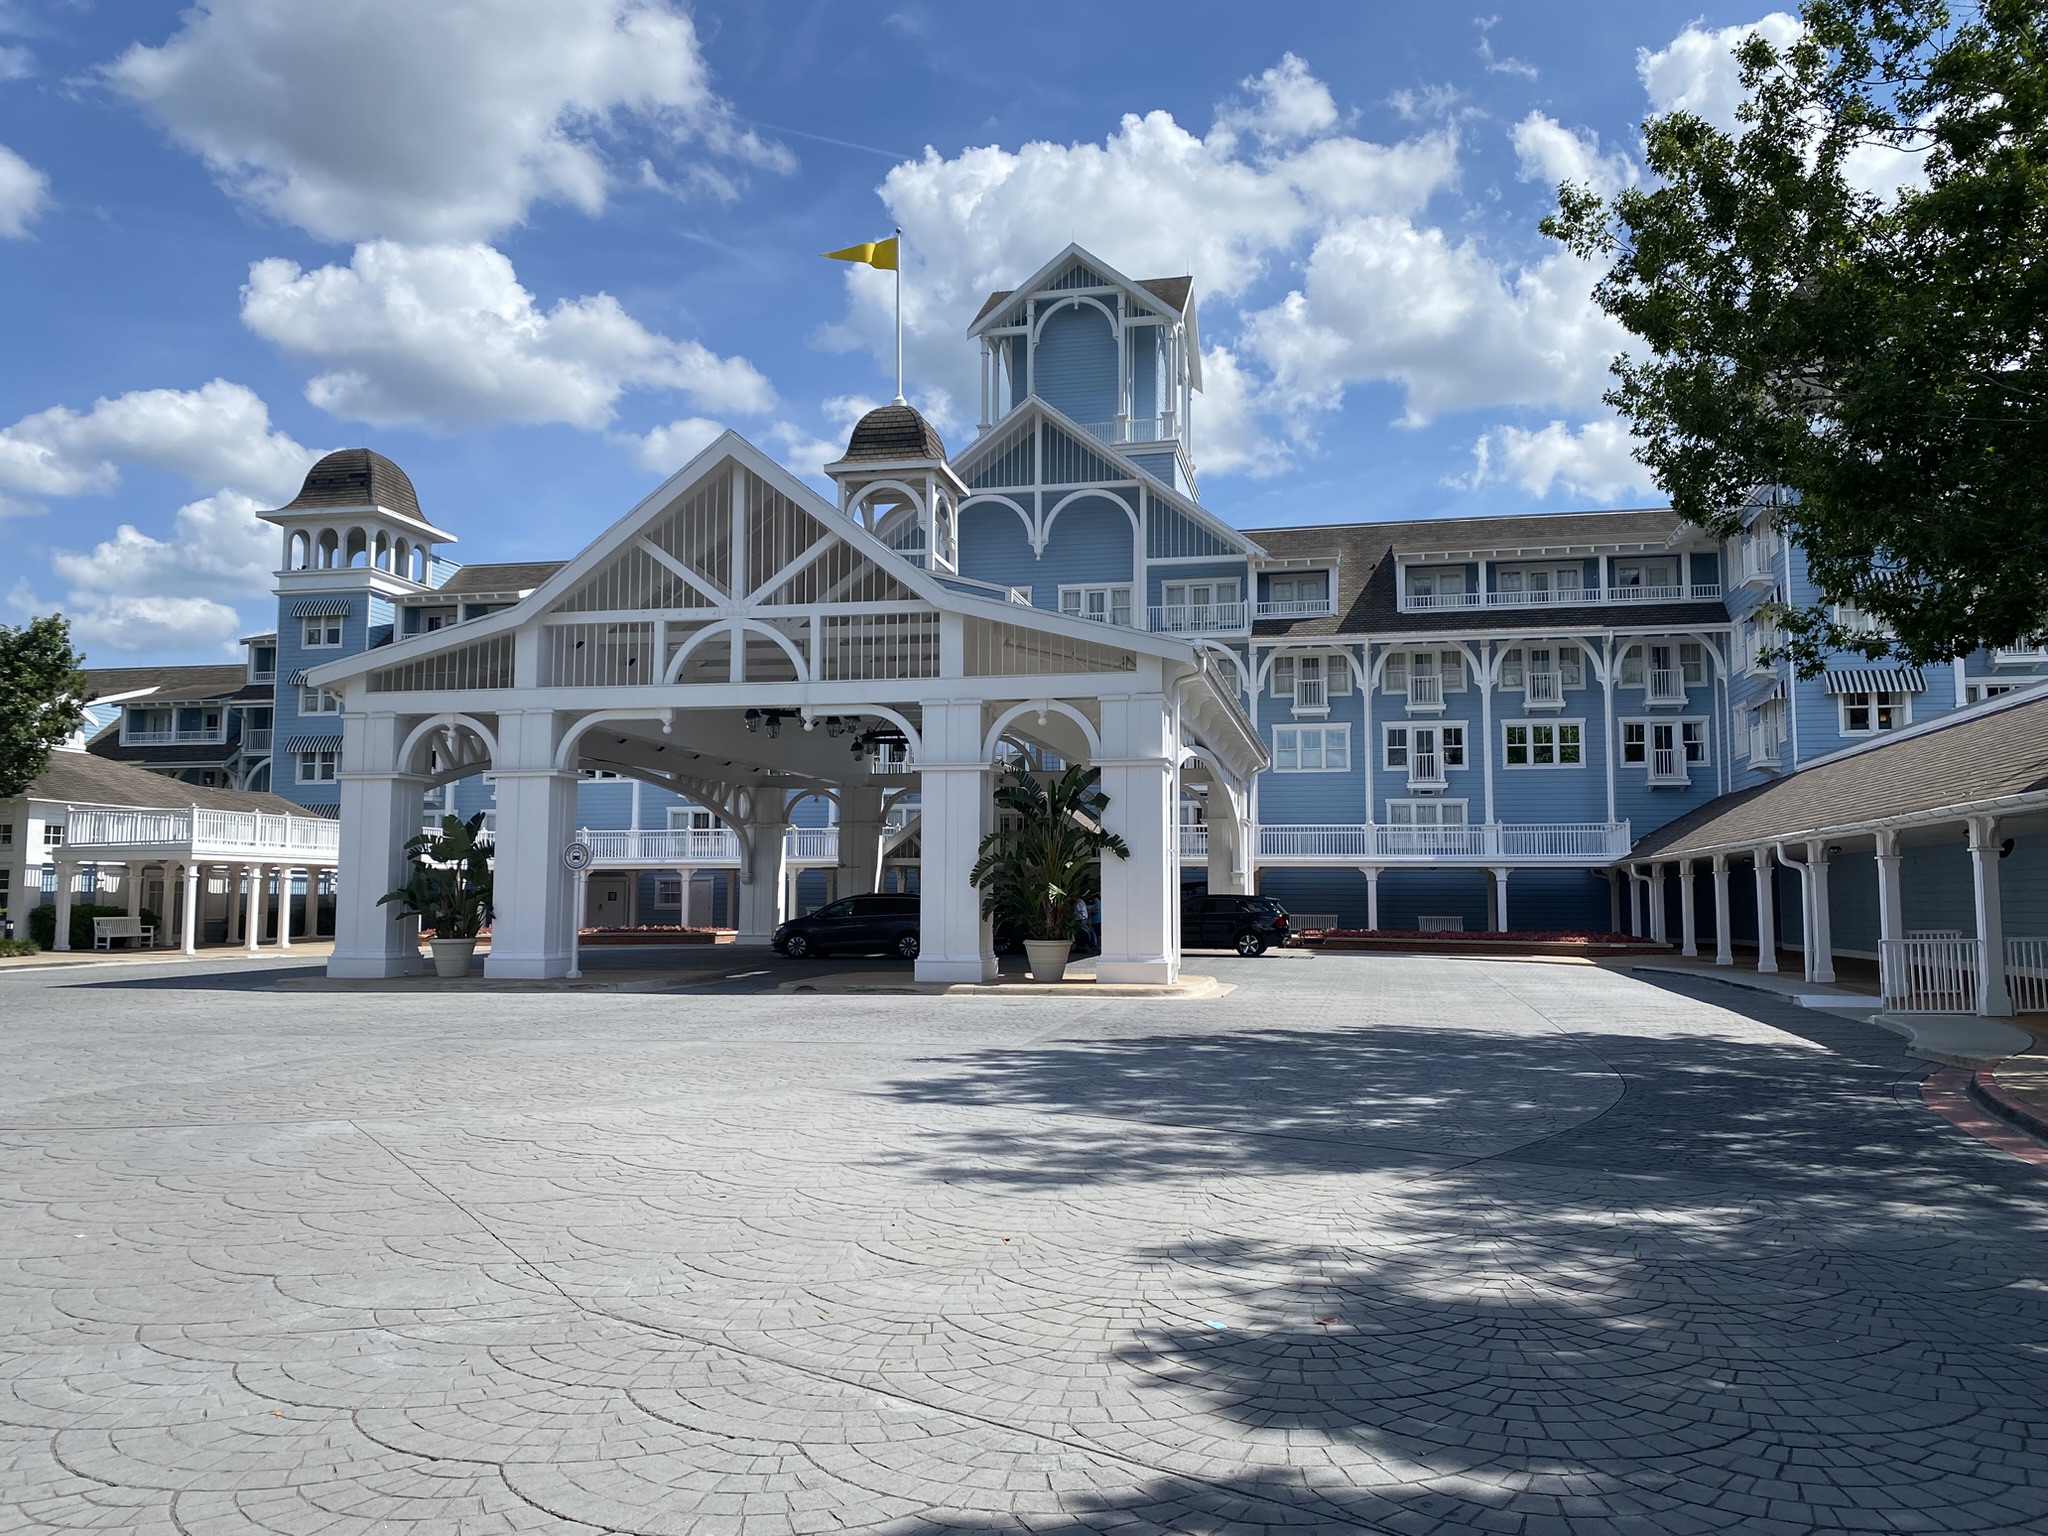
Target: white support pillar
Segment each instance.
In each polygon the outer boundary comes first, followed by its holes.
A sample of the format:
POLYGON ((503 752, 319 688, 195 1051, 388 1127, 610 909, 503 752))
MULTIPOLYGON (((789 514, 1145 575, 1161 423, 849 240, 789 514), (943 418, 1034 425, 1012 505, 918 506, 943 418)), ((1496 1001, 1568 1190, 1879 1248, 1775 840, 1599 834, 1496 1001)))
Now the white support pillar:
POLYGON ((1760 973, 1775 973, 1778 969, 1776 954, 1776 927, 1773 882, 1771 863, 1772 853, 1770 847, 1759 847, 1754 852, 1758 941, 1759 956, 1756 970, 1760 973))
POLYGON ((1180 956, 1175 934, 1178 898, 1173 842, 1175 836, 1173 711, 1163 694, 1137 693, 1125 698, 1104 699, 1102 786, 1108 800, 1104 827, 1122 836, 1129 847, 1129 859, 1104 858, 1102 870, 1102 950, 1096 973, 1103 983, 1172 983, 1179 978, 1180 956))
POLYGON ((1621 894, 1625 875, 1620 870, 1609 870, 1608 881, 1610 892, 1610 932, 1620 932, 1622 927, 1621 894))
POLYGON ((277 945, 280 950, 292 949, 292 914, 291 910, 294 869, 287 866, 280 866, 277 871, 278 883, 278 936, 277 945))
POLYGON ((1969 819, 1968 828, 1979 958, 1979 1014, 2004 1018, 2014 1012, 2007 985, 2002 902, 1999 822, 1994 817, 1978 816, 1969 819))
POLYGON ((1896 829, 1880 829, 1875 836, 1881 991, 1888 997, 1904 992, 1903 978, 1894 975, 1895 960, 1891 943, 1905 938, 1901 878, 1901 856, 1896 829))
POLYGON ((231 945, 240 940, 242 923, 245 913, 243 883, 246 870, 242 864, 231 864, 226 867, 226 917, 224 933, 224 943, 231 945))
POLYGON ((1730 888, 1728 857, 1725 853, 1715 853, 1711 860, 1714 897, 1714 917, 1716 932, 1716 966, 1733 966, 1730 888))
MULTIPOLYGON (((420 831, 421 781, 398 772, 396 754, 403 737, 396 716, 348 714, 343 717, 343 767, 340 777, 340 834, 334 950, 328 964, 328 975, 340 978, 376 978, 414 974, 420 969, 417 919, 397 916, 395 907, 377 905, 382 895, 406 883, 408 865, 402 845, 420 831)), ((260 942, 265 913, 266 869, 258 864, 251 870, 251 950, 260 942)), ((501 889, 507 878, 501 866, 501 889)))
POLYGON ((1367 930, 1376 932, 1379 927, 1379 882, 1380 870, 1376 867, 1368 867, 1363 871, 1367 884, 1367 930))
POLYGON ((968 882, 981 838, 994 824, 988 765, 982 760, 982 723, 979 703, 927 703, 922 720, 923 741, 919 752, 921 947, 915 968, 917 981, 977 984, 996 979, 992 927, 981 917, 979 892, 968 882))
POLYGON ((1507 867, 1497 867, 1491 871, 1493 878, 1493 925, 1496 932, 1505 933, 1509 931, 1508 918, 1508 882, 1510 871, 1507 867))
MULTIPOLYGON (((265 884, 267 877, 266 866, 259 863, 247 867, 245 871, 247 886, 243 926, 245 950, 250 955, 257 955, 265 923, 265 884)), ((389 924, 388 909, 384 909, 382 915, 389 924)))
POLYGON ((1249 828, 1245 813, 1245 800, 1236 790, 1218 780, 1213 785, 1208 798, 1207 890, 1212 894, 1251 894, 1249 847, 1249 828))
POLYGON ((877 891, 880 869, 880 847, 886 824, 883 812, 884 791, 880 785, 847 784, 841 790, 837 853, 831 899, 854 894, 869 894, 877 891))
POLYGON ((1694 860, 1681 858, 1677 863, 1680 891, 1681 955, 1685 957, 1698 957, 1695 889, 1694 885, 1694 860))
POLYGON ((55 906, 53 936, 53 949, 58 952, 71 951, 70 930, 78 866, 59 858, 55 863, 55 906))
POLYGON ((1806 861, 1808 876, 1808 923, 1806 943, 1809 979, 1818 984, 1829 985, 1837 980, 1832 960, 1832 935, 1828 848, 1824 840, 1810 840, 1806 846, 1806 861))
POLYGON ((1641 875, 1631 866, 1623 873, 1626 883, 1628 907, 1628 931, 1631 936, 1639 938, 1645 937, 1643 906, 1641 899, 1641 875))
POLYGON ((1648 912, 1649 935, 1654 942, 1661 944, 1668 943, 1667 902, 1662 865, 1653 861, 1648 867, 1645 884, 1648 912))
POLYGON ((750 815, 741 822, 742 860, 738 890, 737 944, 748 946, 766 946, 772 943, 774 931, 785 918, 785 904, 790 882, 787 856, 789 819, 785 791, 758 786, 750 815))
POLYGON ((189 861, 182 866, 183 909, 181 916, 181 952, 187 956, 196 955, 200 893, 200 865, 189 861))
MULTIPOLYGON (((131 918, 139 918, 142 908, 142 866, 132 861, 123 864, 123 888, 127 915, 131 918)), ((142 947, 138 938, 135 947, 142 947)))

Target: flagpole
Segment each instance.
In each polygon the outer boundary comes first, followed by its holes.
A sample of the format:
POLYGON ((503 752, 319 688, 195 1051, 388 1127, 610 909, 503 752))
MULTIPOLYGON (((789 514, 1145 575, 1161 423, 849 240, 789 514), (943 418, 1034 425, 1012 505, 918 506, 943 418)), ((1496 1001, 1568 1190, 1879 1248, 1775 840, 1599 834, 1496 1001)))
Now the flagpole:
POLYGON ((903 260, 901 240, 901 227, 897 226, 895 232, 897 248, 895 266, 896 344, 896 366, 897 384, 894 402, 897 406, 905 404, 904 387, 902 299, 902 270, 903 260))

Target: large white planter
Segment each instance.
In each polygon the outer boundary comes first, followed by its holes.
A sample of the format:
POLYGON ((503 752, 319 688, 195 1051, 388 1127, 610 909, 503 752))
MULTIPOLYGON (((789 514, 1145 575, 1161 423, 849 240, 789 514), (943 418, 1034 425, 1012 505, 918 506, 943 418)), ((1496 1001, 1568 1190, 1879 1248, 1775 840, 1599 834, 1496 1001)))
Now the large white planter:
POLYGON ((436 938, 429 941, 436 975, 442 978, 460 978, 468 973, 478 940, 473 938, 436 938))
POLYGON ((1025 940, 1024 945, 1033 982, 1050 983, 1063 980, 1071 951, 1071 941, 1065 938, 1052 940, 1025 940))

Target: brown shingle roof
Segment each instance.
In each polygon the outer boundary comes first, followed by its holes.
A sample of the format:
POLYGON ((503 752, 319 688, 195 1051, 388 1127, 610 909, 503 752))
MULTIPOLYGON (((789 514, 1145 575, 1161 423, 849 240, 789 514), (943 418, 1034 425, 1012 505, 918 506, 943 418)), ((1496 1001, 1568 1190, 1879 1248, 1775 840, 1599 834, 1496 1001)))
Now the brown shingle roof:
POLYGON ((564 561, 465 565, 442 586, 423 596, 441 595, 457 596, 474 593, 525 592, 538 587, 563 567, 564 561))
POLYGON ((1941 721, 1926 730, 1797 771, 1776 782, 1722 796, 1636 841, 1634 858, 1691 856, 1788 839, 1819 836, 1884 819, 1908 817, 2015 795, 2048 791, 2048 696, 2027 696, 2019 704, 2001 704, 1941 721))
POLYGON ((892 461, 946 459, 946 450, 939 433, 916 409, 907 405, 888 405, 872 410, 862 417, 852 431, 844 458, 848 460, 892 461))
POLYGON ((418 521, 425 522, 413 484, 403 470, 387 457, 366 448, 342 449, 322 457, 310 469, 298 495, 280 511, 302 511, 327 507, 355 507, 374 505, 418 521))
POLYGON ((52 753, 47 766, 26 791, 29 796, 65 803, 167 809, 182 809, 196 804, 206 809, 255 810, 270 813, 310 814, 302 808, 274 794, 208 788, 182 782, 89 753, 59 750, 52 753))
POLYGON ((249 683, 247 667, 242 664, 200 665, 86 669, 92 699, 152 689, 166 699, 224 699, 243 689, 249 683))

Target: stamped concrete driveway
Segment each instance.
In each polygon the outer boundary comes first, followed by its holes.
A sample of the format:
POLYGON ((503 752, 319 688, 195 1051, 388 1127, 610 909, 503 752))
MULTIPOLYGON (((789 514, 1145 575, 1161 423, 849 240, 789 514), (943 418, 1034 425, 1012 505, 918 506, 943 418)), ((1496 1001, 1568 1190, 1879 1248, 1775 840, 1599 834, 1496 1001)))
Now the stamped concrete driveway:
POLYGON ((2048 1530, 2048 1226, 2041 1175, 1930 1116, 1888 1038, 1697 981, 1691 995, 1591 968, 1362 956, 1213 962, 1238 992, 1203 1003, 760 995, 765 977, 665 995, 393 995, 271 989, 276 971, 98 970, 0 980, 0 1530, 179 1533, 997 1531, 1891 1532, 2048 1530))

